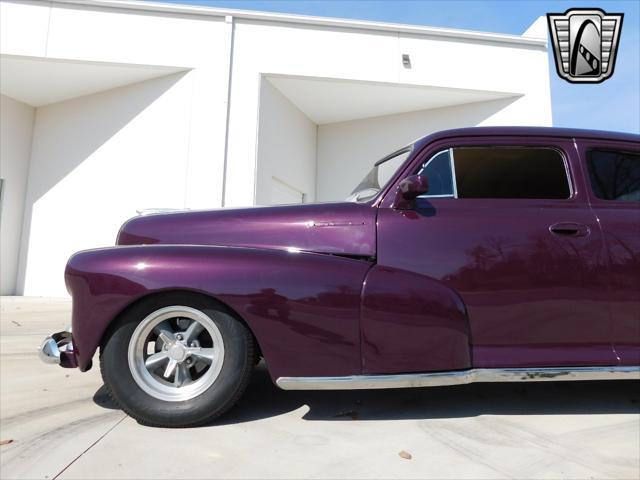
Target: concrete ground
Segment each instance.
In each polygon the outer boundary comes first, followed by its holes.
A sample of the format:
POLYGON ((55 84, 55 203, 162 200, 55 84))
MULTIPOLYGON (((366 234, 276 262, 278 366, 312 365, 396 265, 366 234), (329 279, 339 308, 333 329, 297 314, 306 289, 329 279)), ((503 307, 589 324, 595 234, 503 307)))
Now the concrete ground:
POLYGON ((600 382, 478 385, 410 390, 327 392, 286 392, 275 388, 263 366, 259 367, 241 403, 215 425, 194 429, 171 430, 142 427, 115 408, 106 397, 98 369, 82 373, 39 363, 35 348, 47 333, 64 328, 69 323, 70 307, 69 301, 2 297, 0 328, 0 440, 13 442, 0 446, 0 475, 1 479, 174 478, 472 478, 607 478, 636 479, 640 477, 640 382, 600 382))

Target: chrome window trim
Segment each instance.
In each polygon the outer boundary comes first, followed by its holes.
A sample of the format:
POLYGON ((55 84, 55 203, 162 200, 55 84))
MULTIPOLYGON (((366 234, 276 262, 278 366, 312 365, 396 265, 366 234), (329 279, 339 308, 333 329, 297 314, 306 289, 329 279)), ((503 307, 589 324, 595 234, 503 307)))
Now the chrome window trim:
POLYGON ((449 162, 450 170, 452 174, 452 184, 453 194, 449 194, 431 195, 428 193, 416 197, 416 199, 439 198, 457 198, 457 191, 455 175, 455 168, 453 164, 453 150, 450 146, 450 148, 441 150, 436 153, 429 158, 421 169, 422 170, 426 169, 429 164, 437 157, 443 153, 448 152, 449 156, 449 162))
POLYGON ((426 387, 460 385, 474 383, 544 381, 561 381, 640 380, 640 366, 594 366, 588 367, 494 368, 483 368, 453 371, 422 373, 382 375, 364 375, 325 377, 279 377, 276 381, 277 386, 284 390, 340 390, 426 387))
POLYGON ((436 195, 431 195, 426 194, 422 195, 417 197, 415 197, 420 199, 423 198, 455 198, 454 196, 450 194, 436 195))
POLYGON ((453 197, 457 199, 458 198, 457 185, 456 167, 455 166, 454 152, 452 147, 449 148, 450 168, 452 173, 453 193, 453 197))

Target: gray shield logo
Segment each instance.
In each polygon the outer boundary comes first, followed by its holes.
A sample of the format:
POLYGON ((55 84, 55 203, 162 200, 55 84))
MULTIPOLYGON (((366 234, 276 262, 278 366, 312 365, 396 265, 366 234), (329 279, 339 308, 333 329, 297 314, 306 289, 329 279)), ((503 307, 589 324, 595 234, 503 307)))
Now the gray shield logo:
POLYGON ((609 14, 599 9, 569 9, 564 14, 556 13, 547 13, 547 18, 552 41, 556 67, 559 76, 572 83, 600 83, 612 76, 614 68, 624 13, 609 14))

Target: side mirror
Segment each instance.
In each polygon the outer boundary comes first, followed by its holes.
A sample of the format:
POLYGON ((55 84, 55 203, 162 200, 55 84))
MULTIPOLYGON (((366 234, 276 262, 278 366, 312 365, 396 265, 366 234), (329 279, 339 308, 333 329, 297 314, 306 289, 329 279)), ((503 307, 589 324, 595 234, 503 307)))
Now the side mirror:
POLYGON ((426 176, 418 175, 412 175, 402 180, 399 185, 396 194, 392 207, 393 209, 407 210, 412 209, 415 205, 415 199, 419 196, 428 193, 428 181, 426 176))

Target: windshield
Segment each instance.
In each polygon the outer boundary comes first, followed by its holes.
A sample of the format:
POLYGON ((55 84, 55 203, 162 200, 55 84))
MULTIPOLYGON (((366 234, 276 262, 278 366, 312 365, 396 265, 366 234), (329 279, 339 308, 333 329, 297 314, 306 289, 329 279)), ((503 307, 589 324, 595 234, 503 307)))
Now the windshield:
POLYGON ((360 203, 369 201, 377 195, 407 158, 413 149, 413 145, 409 145, 383 158, 375 163, 373 167, 364 178, 345 200, 353 202, 360 203))

